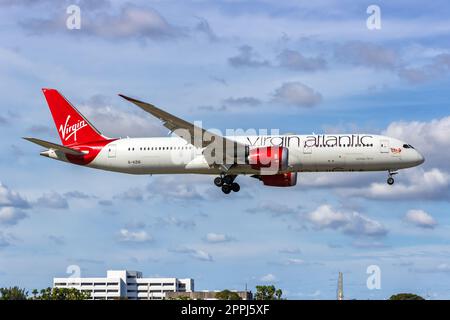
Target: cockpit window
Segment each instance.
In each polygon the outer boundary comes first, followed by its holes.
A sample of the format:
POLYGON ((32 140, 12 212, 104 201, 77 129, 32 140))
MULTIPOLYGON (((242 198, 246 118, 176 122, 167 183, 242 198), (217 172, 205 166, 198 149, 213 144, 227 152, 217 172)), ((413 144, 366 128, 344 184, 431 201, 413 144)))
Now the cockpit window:
POLYGON ((404 143, 403 148, 407 149, 411 147, 409 146, 411 145, 405 144, 404 143))
POLYGON ((410 148, 415 149, 412 145, 409 145, 410 148))

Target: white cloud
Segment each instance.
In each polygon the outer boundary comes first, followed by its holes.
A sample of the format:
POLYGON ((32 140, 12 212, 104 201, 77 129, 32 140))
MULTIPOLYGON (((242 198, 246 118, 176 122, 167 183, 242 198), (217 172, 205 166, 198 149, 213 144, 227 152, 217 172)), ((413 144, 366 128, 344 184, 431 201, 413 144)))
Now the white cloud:
POLYGON ((276 282, 277 280, 276 276, 270 273, 265 275, 260 278, 260 281, 264 282, 268 282, 273 283, 271 282, 276 282))
POLYGON ((379 222, 369 218, 355 211, 351 212, 347 212, 335 210, 329 205, 322 205, 313 211, 305 215, 306 219, 315 227, 319 229, 329 229, 340 230, 346 234, 357 236, 384 236, 389 231, 379 222))
POLYGON ((191 258, 202 261, 206 261, 211 262, 213 261, 213 257, 207 252, 203 250, 186 247, 181 247, 170 251, 183 254, 188 254, 191 258))
POLYGON ((101 132, 105 135, 111 137, 137 137, 160 136, 167 135, 167 130, 149 114, 133 112, 134 105, 130 105, 130 112, 120 110, 120 108, 111 106, 103 97, 94 97, 86 103, 79 106, 80 112, 101 132))
POLYGON ((288 206, 284 204, 271 202, 264 202, 266 203, 261 203, 256 206, 257 207, 248 208, 247 207, 246 212, 253 214, 255 214, 263 212, 267 212, 271 214, 273 215, 271 216, 279 216, 292 215, 298 212, 297 211, 297 210, 288 206))
POLYGON ((228 242, 233 240, 233 238, 229 236, 224 234, 212 233, 208 233, 205 238, 205 242, 206 241, 210 243, 219 243, 228 242))
POLYGON ((133 187, 113 197, 116 199, 126 200, 135 201, 139 202, 144 200, 144 192, 141 188, 135 187, 133 187))
POLYGON ((437 224, 437 223, 433 217, 425 211, 416 209, 412 209, 407 212, 405 216, 406 221, 415 225, 422 228, 428 228, 433 229, 437 224))
POLYGON ((0 230, 0 249, 3 248, 7 247, 11 245, 11 237, 9 235, 5 234, 0 230))
POLYGON ((119 241, 124 242, 136 242, 138 243, 149 242, 153 240, 153 237, 143 230, 139 231, 131 231, 127 229, 121 229, 119 232, 119 241))
POLYGON ((320 57, 306 57, 299 52, 293 50, 285 49, 277 57, 279 61, 280 66, 290 70, 297 71, 315 71, 325 69, 327 65, 326 61, 320 57))
POLYGON ((305 261, 302 259, 294 258, 290 258, 285 261, 286 266, 287 265, 301 265, 305 264, 305 261))
POLYGON ((429 166, 434 166, 450 168, 450 141, 450 116, 449 116, 438 119, 434 119, 428 122, 414 121, 409 122, 401 121, 392 122, 383 133, 385 135, 403 140, 417 148, 424 156, 426 160, 425 164, 429 166))
POLYGON ((134 6, 136 5, 127 4, 122 7, 118 15, 100 15, 91 20, 88 20, 85 26, 88 33, 108 38, 127 38, 132 37, 154 39, 161 39, 175 37, 181 34, 163 18, 156 10, 149 8, 134 6))
POLYGON ((306 85, 300 82, 286 82, 281 85, 281 87, 277 88, 274 94, 274 101, 285 104, 297 107, 312 107, 318 104, 322 101, 322 95, 306 85))
MULTIPOLYGON (((82 17, 82 27, 79 31, 79 35, 86 35, 115 40, 122 39, 136 39, 141 41, 150 40, 165 40, 184 36, 184 32, 180 29, 168 23, 166 19, 160 15, 157 11, 151 8, 142 6, 137 6, 129 3, 123 5, 117 13, 105 9, 99 10, 84 10, 82 17)), ((64 10, 57 10, 50 18, 21 20, 20 25, 32 34, 38 34, 55 32, 63 32, 67 17, 64 10)))
POLYGON ((54 192, 46 192, 35 201, 34 200, 34 205, 38 207, 48 208, 55 209, 67 209, 69 206, 66 198, 63 197, 63 196, 58 193, 54 192))
POLYGON ((437 55, 432 58, 430 62, 420 67, 405 67, 401 68, 398 72, 399 76, 404 79, 411 83, 415 84, 423 82, 446 75, 450 69, 450 54, 446 53, 442 53, 437 55))
POLYGON ((167 216, 169 217, 158 218, 158 223, 161 225, 165 225, 165 226, 169 225, 178 227, 186 229, 195 228, 196 224, 194 220, 182 219, 172 216, 167 216))
MULTIPOLYGON (((206 181, 203 177, 187 176, 163 176, 159 177, 154 177, 147 186, 147 190, 149 193, 149 197, 154 198, 156 195, 173 200, 175 199, 182 200, 200 200, 204 199, 203 193, 200 190, 202 184, 204 185, 206 181)), ((213 186, 212 182, 207 182, 209 186, 213 186)))
POLYGON ((379 69, 387 69, 394 70, 400 63, 400 59, 394 50, 373 43, 358 41, 351 41, 337 46, 335 50, 335 55, 338 60, 359 66, 364 66, 379 69))
POLYGON ((30 207, 28 201, 23 198, 19 193, 10 189, 7 186, 3 185, 0 181, 0 207, 4 206, 22 208, 26 208, 30 207))
POLYGON ((9 225, 14 225, 18 223, 21 220, 27 217, 27 214, 23 211, 17 208, 11 207, 4 207, 0 208, 0 224, 9 225))
POLYGON ((242 67, 261 67, 270 65, 269 61, 265 60, 260 60, 259 55, 255 52, 251 46, 246 45, 239 47, 239 55, 229 58, 228 61, 230 65, 237 68, 242 67))
POLYGON ((407 175, 401 175, 402 179, 398 178, 396 184, 390 186, 385 183, 373 183, 369 186, 365 188, 351 188, 339 191, 344 196, 356 196, 369 199, 381 200, 422 199, 444 199, 448 200, 448 196, 450 181, 450 175, 436 168, 426 171, 421 168, 417 168, 415 169, 409 169, 407 175))

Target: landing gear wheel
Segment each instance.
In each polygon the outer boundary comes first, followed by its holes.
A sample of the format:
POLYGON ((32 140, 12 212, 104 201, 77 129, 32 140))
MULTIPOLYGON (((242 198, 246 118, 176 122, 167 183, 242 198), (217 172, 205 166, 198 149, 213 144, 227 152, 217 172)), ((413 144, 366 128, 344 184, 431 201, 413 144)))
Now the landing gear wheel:
POLYGON ((224 183, 223 179, 221 177, 217 177, 214 179, 214 183, 217 187, 221 187, 224 183))
POLYGON ((224 175, 223 181, 226 185, 227 184, 231 185, 233 183, 234 179, 234 177, 229 175, 225 176, 224 175))
POLYGON ((237 183, 232 183, 231 186, 232 191, 237 192, 241 191, 240 190, 240 185, 237 183))
POLYGON ((223 185, 222 188, 222 192, 226 194, 229 194, 231 191, 232 190, 230 185, 223 185))
POLYGON ((387 179, 388 186, 389 185, 393 185, 395 181, 394 182, 394 178, 390 177, 387 179))

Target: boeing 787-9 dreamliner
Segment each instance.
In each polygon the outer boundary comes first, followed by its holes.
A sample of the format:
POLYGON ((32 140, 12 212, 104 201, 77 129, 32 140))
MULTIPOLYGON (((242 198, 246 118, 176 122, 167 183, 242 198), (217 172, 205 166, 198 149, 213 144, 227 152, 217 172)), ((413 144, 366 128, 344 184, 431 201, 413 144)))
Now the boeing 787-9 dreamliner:
POLYGON ((322 134, 300 135, 295 134, 281 135, 243 135, 225 136, 179 118, 150 104, 123 95, 119 95, 162 121, 162 124, 175 134, 167 137, 131 138, 108 138, 103 135, 66 99, 56 89, 42 89, 45 96, 61 140, 62 145, 29 137, 23 138, 45 148, 40 155, 74 164, 103 170, 133 174, 201 174, 214 175, 214 184, 226 194, 240 191, 240 185, 234 181, 238 175, 249 175, 260 180, 265 186, 282 187, 296 186, 298 172, 323 172, 386 171, 388 175, 387 183, 391 186, 394 182, 393 176, 401 169, 417 166, 424 162, 424 158, 412 145, 394 138, 372 134, 322 134))

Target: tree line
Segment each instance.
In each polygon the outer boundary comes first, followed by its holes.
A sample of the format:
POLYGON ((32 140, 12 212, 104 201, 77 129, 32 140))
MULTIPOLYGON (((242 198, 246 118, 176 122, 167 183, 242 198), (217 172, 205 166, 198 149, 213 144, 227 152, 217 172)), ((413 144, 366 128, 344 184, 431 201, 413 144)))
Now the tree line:
MULTIPOLYGON (((90 293, 73 288, 50 288, 50 287, 41 290, 33 289, 30 296, 28 290, 16 286, 14 287, 4 288, 0 288, 0 300, 83 300, 90 299, 90 293)), ((254 300, 283 300, 281 289, 277 289, 274 285, 261 285, 256 287, 256 292, 254 296, 254 300)), ((215 298, 221 300, 241 300, 241 297, 235 292, 226 289, 215 294, 215 298)), ((399 293, 391 296, 388 300, 424 300, 424 298, 418 295, 410 293, 399 293)), ((178 300, 189 300, 189 296, 180 296, 178 300)))

